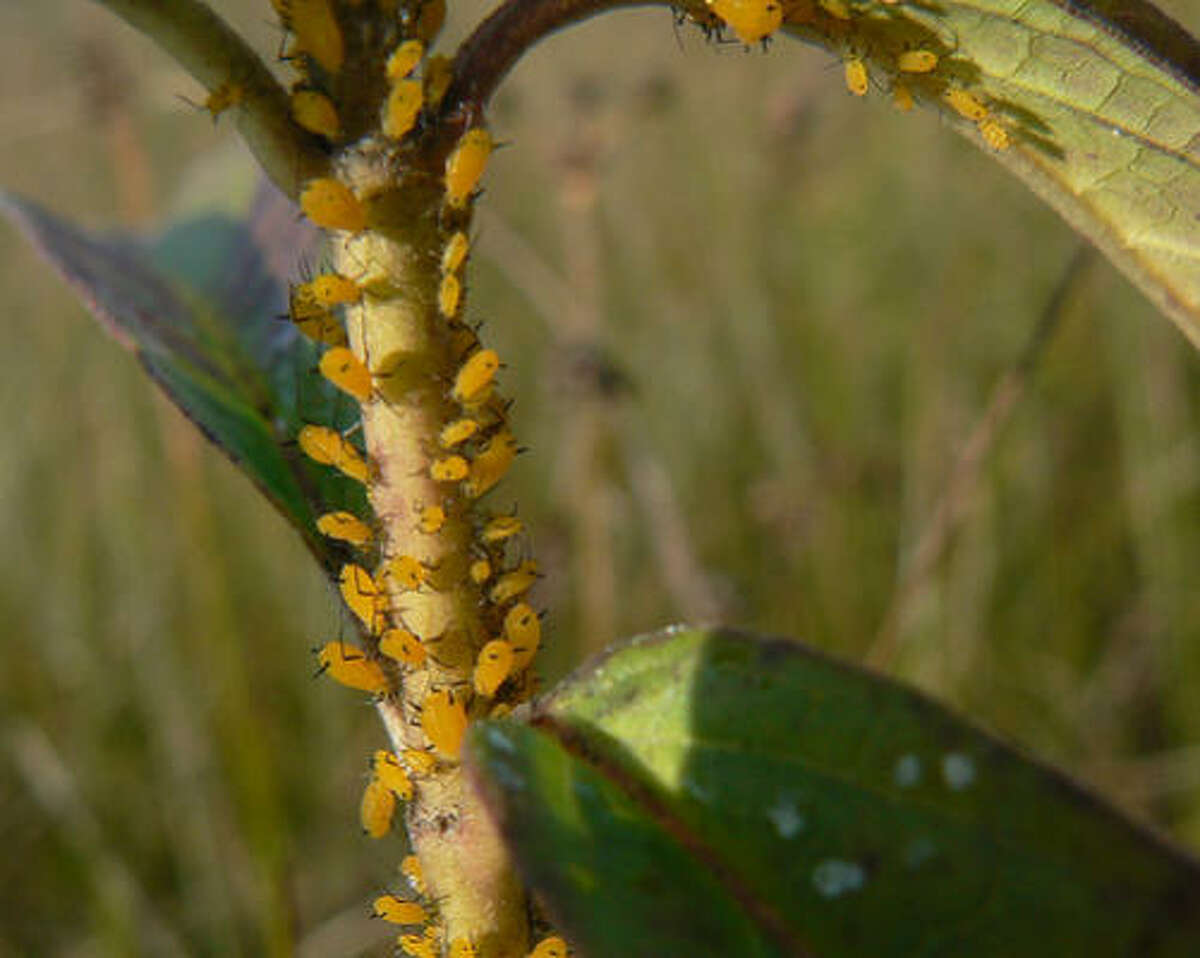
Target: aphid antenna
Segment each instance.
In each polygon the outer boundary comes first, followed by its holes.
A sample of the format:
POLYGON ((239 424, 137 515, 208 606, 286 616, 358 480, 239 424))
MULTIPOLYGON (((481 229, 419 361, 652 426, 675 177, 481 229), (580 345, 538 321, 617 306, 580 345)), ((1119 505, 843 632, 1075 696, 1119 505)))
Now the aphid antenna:
POLYGON ((680 27, 687 21, 688 17, 687 13, 682 8, 671 6, 669 10, 672 20, 672 27, 677 47, 680 52, 684 51, 683 41, 680 32, 680 27))
MULTIPOLYGON (((204 104, 196 102, 184 95, 176 93, 175 97, 194 110, 199 111, 206 111, 207 109, 204 104)), ((219 119, 221 113, 217 113, 212 116, 212 121, 215 127, 219 119)))

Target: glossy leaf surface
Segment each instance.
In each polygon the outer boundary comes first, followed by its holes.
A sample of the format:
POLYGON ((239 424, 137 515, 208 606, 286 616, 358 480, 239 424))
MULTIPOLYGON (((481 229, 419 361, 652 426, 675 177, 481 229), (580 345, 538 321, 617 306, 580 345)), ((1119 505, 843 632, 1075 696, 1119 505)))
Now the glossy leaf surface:
POLYGON ((542 703, 529 726, 485 724, 470 739, 477 774, 529 880, 586 954, 1024 955, 1188 955, 1200 950, 1200 871, 1192 860, 1136 826, 1074 783, 1023 756, 903 686, 828 659, 796 643, 729 632, 678 631, 642 639, 585 668, 542 703), (726 950, 741 915, 746 950, 726 950), (692 916, 700 945, 681 916, 692 916))

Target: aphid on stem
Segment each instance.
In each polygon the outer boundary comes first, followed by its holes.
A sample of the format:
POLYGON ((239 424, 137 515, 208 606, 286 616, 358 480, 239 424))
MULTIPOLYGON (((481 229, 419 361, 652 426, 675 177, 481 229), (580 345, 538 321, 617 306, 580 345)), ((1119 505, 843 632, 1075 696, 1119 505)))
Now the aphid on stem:
POLYGON ((319 649, 317 655, 319 666, 318 674, 325 674, 341 684, 350 688, 374 694, 385 694, 389 688, 389 683, 385 674, 379 665, 369 660, 361 650, 338 641, 330 641, 319 649))

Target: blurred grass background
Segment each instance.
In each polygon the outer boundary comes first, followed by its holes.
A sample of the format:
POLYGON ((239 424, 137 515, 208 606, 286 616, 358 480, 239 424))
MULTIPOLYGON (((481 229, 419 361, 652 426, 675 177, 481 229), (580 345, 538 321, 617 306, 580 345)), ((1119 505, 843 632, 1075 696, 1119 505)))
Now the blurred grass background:
MULTIPOLYGON (((1200 356, 1105 263, 1084 255, 1075 236, 1006 173, 928 114, 897 116, 878 92, 863 103, 847 95, 831 57, 783 40, 766 56, 709 45, 658 10, 614 15, 547 42, 519 67, 497 101, 492 128, 513 146, 495 155, 477 225, 470 308, 504 358, 519 437, 530 447, 496 500, 519 502, 547 576, 539 591, 554 637, 544 668, 551 679, 608 641, 676 621, 717 621, 792 635, 855 660, 870 656, 1035 752, 1080 774, 1125 807, 1200 846, 1200 356), (1028 366, 1016 365, 1046 317, 1047 337, 1028 366)), ((10 228, 0 230, 0 278, 11 347, 0 355, 0 618, 4 623, 0 718, 0 955, 382 954, 388 931, 365 919, 368 898, 394 879, 401 843, 361 838, 355 815, 369 750, 384 742, 368 704, 312 676, 311 646, 341 628, 339 608, 296 538, 244 480, 167 404, 10 228)), ((92 226, 154 228, 181 210, 235 204, 253 185, 253 166, 230 132, 178 99, 203 94, 146 41, 81 0, 0 5, 0 184, 92 226)), ((277 45, 267 3, 215 3, 267 53, 277 45)), ((1200 2, 1177 0, 1170 11, 1196 29, 1200 2)), ((459 7, 447 35, 459 36, 480 11, 459 7)))

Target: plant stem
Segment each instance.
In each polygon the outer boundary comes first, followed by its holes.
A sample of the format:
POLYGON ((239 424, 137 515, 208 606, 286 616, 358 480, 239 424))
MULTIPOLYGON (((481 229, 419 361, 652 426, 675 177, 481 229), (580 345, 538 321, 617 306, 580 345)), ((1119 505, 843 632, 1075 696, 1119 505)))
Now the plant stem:
POLYGON ((474 30, 460 47, 454 65, 454 78, 443 101, 442 114, 456 112, 470 118, 479 115, 501 81, 515 64, 532 46, 551 33, 609 10, 639 6, 664 5, 664 0, 507 0, 474 30))
POLYGON ((287 195, 296 200, 304 183, 327 172, 330 163, 314 137, 291 121, 288 96, 259 57, 250 49, 236 32, 200 0, 94 0, 155 41, 211 93, 229 84, 239 86, 242 94, 236 109, 238 130, 267 175, 287 195))
MULTIPOLYGON (((440 181, 416 174, 402 183, 380 175, 380 165, 365 155, 344 158, 338 174, 359 195, 371 197, 376 222, 372 229, 333 238, 333 263, 343 275, 354 275, 368 292, 345 312, 351 348, 372 371, 375 389, 362 406, 362 429, 372 467, 369 497, 380 526, 381 558, 414 557, 429 571, 429 582, 415 590, 389 577, 387 588, 396 626, 412 632, 429 651, 424 665, 403 669, 398 695, 383 698, 377 706, 396 752, 428 749, 432 743, 423 728, 423 708, 438 690, 469 691, 478 650, 496 632, 485 623, 483 595, 468 573, 480 507, 450 483, 433 479, 429 467, 444 423, 461 414, 447 393, 459 364, 453 327, 439 311, 437 294, 443 233, 439 217, 443 196, 440 181), (448 515, 436 531, 422 530, 418 519, 424 506, 445 505, 448 515)), ((500 835, 473 790, 468 787, 457 755, 440 754, 437 770, 421 778, 407 810, 407 828, 413 851, 421 861, 428 898, 436 903, 444 940, 473 942, 480 958, 519 958, 529 951, 525 895, 500 835)), ((471 718, 485 716, 493 701, 477 696, 467 709, 471 718)))

